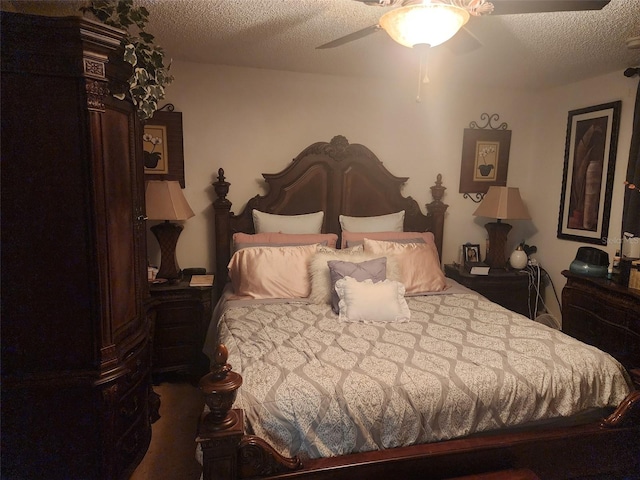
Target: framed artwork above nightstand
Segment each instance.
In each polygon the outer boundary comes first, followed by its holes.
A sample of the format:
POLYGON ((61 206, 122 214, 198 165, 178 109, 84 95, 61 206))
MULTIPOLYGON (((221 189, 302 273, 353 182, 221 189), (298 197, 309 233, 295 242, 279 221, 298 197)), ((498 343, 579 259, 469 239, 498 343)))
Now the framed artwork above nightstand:
POLYGON ((464 286, 477 292, 492 301, 506 308, 531 318, 536 310, 536 306, 538 298, 536 289, 530 286, 530 274, 525 270, 514 270, 490 269, 488 275, 473 275, 463 266, 448 263, 445 267, 445 275, 464 286))

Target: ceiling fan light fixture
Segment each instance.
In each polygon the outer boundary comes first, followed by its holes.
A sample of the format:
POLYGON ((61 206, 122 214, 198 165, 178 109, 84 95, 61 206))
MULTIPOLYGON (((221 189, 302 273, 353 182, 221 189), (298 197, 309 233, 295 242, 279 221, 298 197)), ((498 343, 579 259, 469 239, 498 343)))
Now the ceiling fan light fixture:
POLYGON ((411 48, 419 44, 427 44, 433 47, 441 44, 453 37, 469 20, 470 15, 467 10, 453 5, 428 3, 422 4, 405 6, 389 11, 380 18, 379 25, 390 35, 393 40, 402 45, 411 48))

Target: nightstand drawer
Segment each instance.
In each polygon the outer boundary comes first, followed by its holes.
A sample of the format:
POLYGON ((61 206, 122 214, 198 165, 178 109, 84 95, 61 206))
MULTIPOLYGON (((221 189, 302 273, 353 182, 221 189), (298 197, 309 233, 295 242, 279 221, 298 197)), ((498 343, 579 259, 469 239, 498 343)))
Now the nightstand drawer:
POLYGON ((197 332, 195 332, 192 326, 188 324, 168 324, 156 329, 154 340, 155 343, 154 348, 158 348, 180 344, 187 344, 194 345, 198 343, 197 332))
POLYGON ((198 310, 202 310, 202 306, 199 302, 193 301, 173 301, 162 305, 162 308, 157 310, 156 323, 156 328, 159 326, 167 326, 179 324, 190 325, 194 324, 194 316, 200 317, 202 314, 198 314, 198 310))
POLYGON ((153 312, 155 313, 152 364, 152 371, 156 373, 174 371, 180 371, 199 375, 203 374, 202 365, 208 366, 208 361, 202 352, 202 347, 212 312, 212 287, 190 287, 188 277, 178 282, 154 285, 150 287, 153 312))

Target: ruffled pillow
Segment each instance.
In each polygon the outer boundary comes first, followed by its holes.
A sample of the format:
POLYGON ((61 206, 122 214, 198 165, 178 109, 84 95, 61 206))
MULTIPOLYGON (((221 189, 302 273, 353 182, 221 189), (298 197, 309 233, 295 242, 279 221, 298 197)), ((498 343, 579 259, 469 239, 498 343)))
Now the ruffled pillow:
POLYGON ((375 283, 371 280, 359 282, 350 277, 346 277, 336 282, 336 289, 339 299, 339 321, 344 322, 361 322, 365 323, 384 322, 406 322, 410 320, 410 311, 404 297, 405 289, 401 283, 390 280, 375 283))
MULTIPOLYGON (((332 260, 340 260, 350 262, 360 262, 377 258, 384 256, 365 253, 363 244, 352 249, 342 249, 338 250, 320 246, 315 254, 310 258, 309 271, 311 290, 309 297, 309 301, 316 304, 326 304, 331 302, 331 297, 334 287, 331 280, 328 262, 332 260)), ((392 259, 387 259, 386 268, 386 277, 392 280, 400 280, 400 271, 397 260, 392 259)))
POLYGON ((386 280, 386 267, 387 261, 386 257, 363 261, 358 263, 334 260, 328 262, 332 287, 331 290, 331 305, 334 313, 339 313, 339 299, 335 289, 335 283, 339 280, 348 276, 353 278, 357 281, 371 280, 375 283, 386 280))

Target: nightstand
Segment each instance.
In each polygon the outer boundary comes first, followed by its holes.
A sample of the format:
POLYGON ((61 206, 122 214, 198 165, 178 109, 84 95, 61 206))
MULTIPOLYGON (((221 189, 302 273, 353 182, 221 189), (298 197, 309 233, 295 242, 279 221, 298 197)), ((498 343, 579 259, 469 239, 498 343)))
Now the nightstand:
POLYGON ((209 371, 209 361, 202 351, 204 341, 212 314, 212 286, 198 287, 190 287, 190 275, 179 281, 172 283, 150 284, 151 306, 155 317, 153 338, 152 371, 155 374, 167 372, 179 372, 199 376, 209 371))
MULTIPOLYGON (((463 285, 479 293, 488 299, 508 309, 529 317, 533 315, 537 300, 536 290, 532 284, 530 288, 530 277, 527 270, 515 270, 491 269, 488 275, 472 275, 463 266, 448 264, 445 267, 445 275, 463 285)), ((541 268, 541 276, 544 273, 541 268)))

